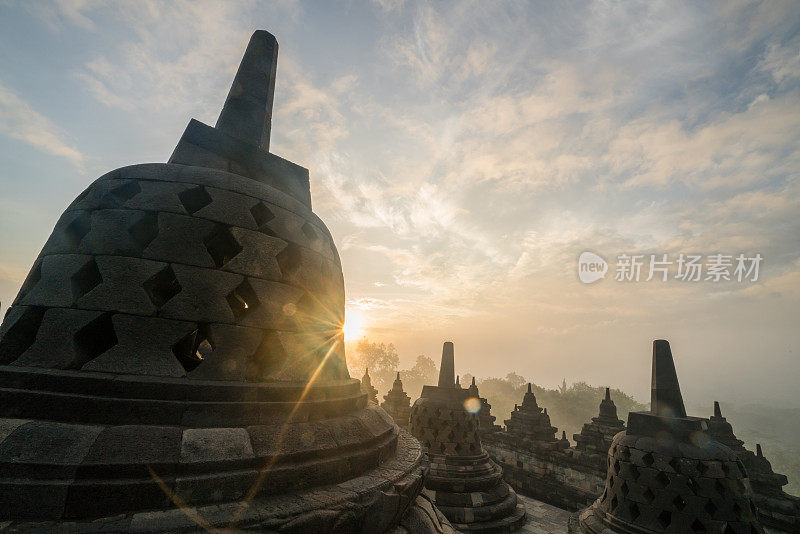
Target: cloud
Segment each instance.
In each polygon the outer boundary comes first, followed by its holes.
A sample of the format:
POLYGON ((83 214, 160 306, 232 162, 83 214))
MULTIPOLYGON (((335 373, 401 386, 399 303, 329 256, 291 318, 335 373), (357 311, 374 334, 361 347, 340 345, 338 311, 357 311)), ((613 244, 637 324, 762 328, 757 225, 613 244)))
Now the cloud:
POLYGON ((36 111, 23 99, 0 82, 0 133, 9 137, 23 142, 47 154, 64 158, 71 162, 79 171, 83 172, 84 156, 78 149, 69 144, 64 133, 46 117, 36 111))

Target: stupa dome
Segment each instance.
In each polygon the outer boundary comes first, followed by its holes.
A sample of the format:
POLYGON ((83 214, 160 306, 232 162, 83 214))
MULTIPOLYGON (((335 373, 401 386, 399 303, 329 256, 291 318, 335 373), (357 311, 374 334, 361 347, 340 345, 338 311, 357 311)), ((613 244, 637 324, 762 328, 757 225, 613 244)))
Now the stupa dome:
POLYGON ((215 128, 192 119, 167 163, 135 165, 114 170, 96 180, 71 203, 59 220, 0 327, 0 515, 16 531, 42 531, 68 520, 68 531, 188 531, 238 528, 291 531, 404 532, 402 516, 416 525, 415 532, 451 530, 419 495, 425 468, 420 445, 377 406, 369 406, 358 381, 347 374, 341 328, 344 320, 344 285, 339 257, 328 229, 311 210, 308 170, 268 152, 278 43, 269 32, 254 32, 215 128))

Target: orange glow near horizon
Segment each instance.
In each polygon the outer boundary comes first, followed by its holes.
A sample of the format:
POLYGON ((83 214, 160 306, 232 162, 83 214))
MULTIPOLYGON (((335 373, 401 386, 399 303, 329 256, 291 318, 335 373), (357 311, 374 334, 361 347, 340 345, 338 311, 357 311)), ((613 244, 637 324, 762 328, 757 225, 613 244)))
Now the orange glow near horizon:
POLYGON ((346 309, 345 322, 342 328, 345 340, 348 341, 357 340, 364 336, 364 327, 363 318, 360 312, 352 309, 346 309))

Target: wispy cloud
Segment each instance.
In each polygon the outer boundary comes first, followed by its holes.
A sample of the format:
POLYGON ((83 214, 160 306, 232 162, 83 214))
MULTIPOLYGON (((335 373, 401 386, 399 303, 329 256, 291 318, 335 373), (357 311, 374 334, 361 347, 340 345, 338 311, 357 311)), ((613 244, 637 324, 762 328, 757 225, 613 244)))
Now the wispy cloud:
POLYGON ((11 138, 21 141, 47 154, 67 159, 81 171, 83 171, 84 155, 66 140, 66 134, 49 119, 32 108, 28 102, 0 82, 0 133, 11 138))

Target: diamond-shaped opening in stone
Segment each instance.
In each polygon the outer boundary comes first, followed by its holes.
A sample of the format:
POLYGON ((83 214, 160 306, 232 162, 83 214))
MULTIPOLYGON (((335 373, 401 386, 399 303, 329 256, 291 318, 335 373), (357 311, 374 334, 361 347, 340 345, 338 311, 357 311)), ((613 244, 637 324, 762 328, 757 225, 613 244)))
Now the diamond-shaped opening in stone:
POLYGON ((677 457, 673 457, 670 461, 669 464, 673 469, 676 473, 680 474, 680 461, 677 457))
POLYGON ((698 486, 694 479, 690 477, 686 479, 686 483, 687 487, 693 492, 693 494, 697 495, 698 491, 698 486))
POLYGON ((698 471, 701 475, 703 475, 708 471, 709 467, 704 461, 698 461, 696 467, 698 471))
POLYGON ((197 186, 181 192, 178 195, 180 201, 189 214, 193 214, 211 203, 212 198, 203 186, 197 186))
POLYGON ((226 299, 233 313, 235 319, 239 320, 247 313, 258 307, 260 302, 255 292, 252 288, 247 279, 244 279, 240 285, 235 288, 232 292, 227 295, 226 299))
POLYGON ((659 471, 657 475, 655 476, 655 480, 659 482, 660 483, 662 487, 666 487, 670 484, 670 480, 667 474, 662 471, 659 471))
POLYGON ((695 519, 690 526, 691 530, 698 533, 706 532, 707 530, 705 526, 699 519, 695 519))
POLYGON ((629 471, 633 480, 635 481, 639 479, 640 473, 638 469, 635 465, 631 465, 629 471))
POLYGON ((298 246, 293 243, 289 243, 281 252, 276 255, 276 259, 282 272, 284 275, 292 273, 300 267, 302 260, 302 256, 298 246))
POLYGON ((79 247, 82 240, 89 232, 91 228, 91 218, 89 214, 85 212, 82 212, 70 222, 64 230, 64 236, 67 243, 71 248, 76 249, 79 247))
POLYGON ((687 504, 685 500, 681 495, 677 495, 673 500, 673 504, 676 508, 678 511, 682 511, 686 506, 686 504, 687 504))
POLYGON ((671 524, 672 514, 669 510, 664 510, 658 515, 657 519, 659 523, 663 528, 667 528, 671 524))
POLYGON ((157 213, 153 212, 146 212, 140 217, 138 221, 131 225, 128 229, 129 233, 138 247, 140 251, 144 251, 157 236, 159 232, 158 219, 157 213))
POLYGON ((34 264, 19 291, 17 296, 14 301, 14 304, 21 302, 24 298, 38 283, 41 279, 41 270, 42 260, 38 259, 34 264))
POLYGON ((153 304, 156 308, 160 308, 167 302, 180 292, 182 288, 171 266, 167 265, 143 283, 143 288, 153 304))
POLYGON ((274 214, 263 202, 259 202, 250 209, 250 212, 259 230, 262 230, 269 222, 275 218, 274 214))
POLYGON ((261 381, 275 374, 283 368, 287 360, 287 356, 284 348, 277 333, 273 331, 266 331, 263 336, 260 344, 251 358, 248 367, 248 376, 250 381, 261 381))
POLYGON ((310 223, 306 222, 301 227, 302 231, 307 238, 312 241, 316 241, 319 237, 317 233, 314 229, 310 223))
POLYGON ((652 453, 649 452, 644 455, 643 454, 642 460, 645 466, 648 467, 652 466, 654 462, 654 458, 652 453))
POLYGON ((120 205, 141 193, 141 188, 137 180, 130 180, 112 190, 106 195, 102 199, 104 203, 109 203, 115 206, 120 205))
POLYGON ((618 460, 615 460, 614 464, 613 465, 613 470, 614 474, 618 474, 620 471, 621 466, 618 460))
POLYGON ((618 505, 618 500, 615 494, 612 498, 610 504, 612 513, 617 507, 618 505))
POLYGON ((714 515, 717 511, 717 506, 710 500, 708 500, 704 507, 705 511, 713 518, 714 515))
POLYGON ((653 502, 655 498, 654 494, 650 488, 646 488, 644 492, 643 491, 643 496, 647 502, 649 504, 653 502))
POLYGON ((103 282, 101 274, 94 258, 92 258, 87 262, 75 273, 70 278, 70 283, 74 302, 80 298, 88 293, 103 282))
POLYGON ((624 480, 620 488, 620 490, 623 495, 623 496, 627 496, 629 492, 629 488, 626 482, 624 480))
POLYGON ((75 367, 79 369, 84 365, 102 354, 113 347, 119 342, 115 332, 111 313, 103 313, 77 331, 73 336, 77 359, 75 367))
POLYGON ((233 258, 241 252, 243 248, 235 239, 228 228, 221 225, 217 225, 212 233, 204 240, 204 244, 209 254, 212 258, 217 268, 221 268, 233 258))
POLYGON ((629 510, 632 520, 635 521, 637 520, 641 513, 639 508, 638 505, 634 502, 629 506, 629 510))
POLYGON ((47 308, 35 306, 27 306, 19 317, 8 329, 5 334, 0 340, 0 364, 8 364, 14 361, 26 351, 34 342, 45 312, 47 308))
POLYGON ((198 329, 191 332, 179 340, 172 348, 174 354, 180 363, 187 372, 191 372, 201 364, 204 360, 210 356, 214 349, 212 344, 205 332, 205 328, 201 325, 198 329))

